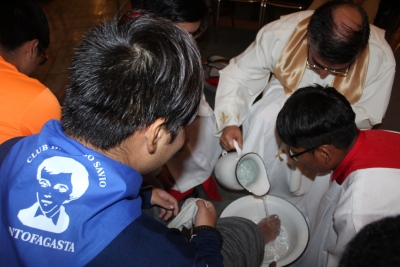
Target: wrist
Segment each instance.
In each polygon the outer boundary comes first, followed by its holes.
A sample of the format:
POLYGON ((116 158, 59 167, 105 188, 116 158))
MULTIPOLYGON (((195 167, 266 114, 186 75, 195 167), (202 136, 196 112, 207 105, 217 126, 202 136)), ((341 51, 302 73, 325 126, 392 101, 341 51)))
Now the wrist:
POLYGON ((223 239, 223 238, 220 232, 215 228, 210 226, 204 225, 201 226, 199 226, 192 228, 192 238, 198 234, 202 231, 211 231, 217 234, 219 240, 222 247, 223 239))

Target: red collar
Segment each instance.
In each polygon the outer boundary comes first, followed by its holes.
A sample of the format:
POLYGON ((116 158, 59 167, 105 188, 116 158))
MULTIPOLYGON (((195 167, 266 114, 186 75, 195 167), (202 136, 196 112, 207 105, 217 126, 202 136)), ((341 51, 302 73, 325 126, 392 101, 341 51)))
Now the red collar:
POLYGON ((339 165, 334 171, 332 175, 332 181, 336 181, 339 185, 342 184, 347 177, 347 175, 345 175, 345 170, 347 170, 349 166, 352 162, 363 145, 365 140, 365 133, 362 131, 358 130, 358 136, 356 141, 354 145, 351 149, 347 154, 343 160, 339 165))

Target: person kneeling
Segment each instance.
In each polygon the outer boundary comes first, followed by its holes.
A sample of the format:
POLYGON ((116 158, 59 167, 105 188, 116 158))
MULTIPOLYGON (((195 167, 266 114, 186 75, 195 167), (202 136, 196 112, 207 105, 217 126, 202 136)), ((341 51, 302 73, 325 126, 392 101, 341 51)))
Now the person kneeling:
POLYGON ((346 245, 360 230, 365 225, 383 217, 400 214, 400 196, 397 189, 400 185, 400 157, 394 147, 400 147, 400 133, 380 130, 358 130, 355 121, 355 114, 346 98, 332 87, 324 87, 316 85, 299 89, 287 100, 277 117, 277 131, 280 137, 289 147, 290 158, 301 162, 317 172, 322 173, 332 171, 331 180, 323 179, 328 175, 317 177, 310 191, 304 196, 302 209, 310 224, 310 242, 303 256, 294 266, 337 266, 346 245), (316 206, 317 210, 312 208, 316 206))

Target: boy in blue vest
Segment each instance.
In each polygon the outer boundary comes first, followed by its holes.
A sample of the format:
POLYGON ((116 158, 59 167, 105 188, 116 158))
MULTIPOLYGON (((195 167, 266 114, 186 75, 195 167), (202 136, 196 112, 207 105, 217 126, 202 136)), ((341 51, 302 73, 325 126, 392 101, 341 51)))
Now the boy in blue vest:
POLYGON ((156 205, 162 207, 160 218, 168 219, 178 213, 177 201, 165 191, 151 187, 142 188, 142 175, 149 173, 163 165, 183 144, 185 137, 185 129, 193 120, 197 114, 202 94, 204 80, 199 52, 192 37, 177 25, 169 21, 149 15, 143 15, 122 23, 115 19, 97 26, 88 31, 77 48, 71 68, 70 82, 66 92, 61 121, 49 120, 39 134, 20 139, 6 154, 0 170, 1 206, 0 243, 0 266, 205 266, 259 266, 263 258, 264 244, 275 238, 279 232, 280 224, 279 219, 262 220, 258 225, 246 219, 236 218, 217 219, 217 213, 211 202, 201 199, 196 202, 198 209, 194 217, 193 234, 188 242, 178 229, 171 229, 142 213, 142 209, 156 205))

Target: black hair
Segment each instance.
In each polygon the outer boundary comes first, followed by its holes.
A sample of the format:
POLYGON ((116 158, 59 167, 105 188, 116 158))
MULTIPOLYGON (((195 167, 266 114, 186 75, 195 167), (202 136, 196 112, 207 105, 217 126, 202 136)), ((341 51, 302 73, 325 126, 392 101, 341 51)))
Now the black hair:
POLYGON ((400 216, 394 217, 387 217, 364 226, 356 236, 348 243, 339 263, 339 267, 363 267, 367 266, 384 267, 400 266, 400 216))
POLYGON ((311 17, 308 27, 308 35, 309 45, 315 49, 320 57, 324 59, 327 63, 334 64, 344 64, 353 62, 362 52, 364 50, 368 43, 370 32, 370 28, 367 15, 361 7, 351 3, 343 1, 330 1, 315 10, 315 11, 311 17), (353 29, 344 24, 338 25, 334 20, 336 11, 344 7, 356 9, 362 15, 362 24, 358 25, 360 29, 353 29))
POLYGON ((119 19, 115 18, 97 26, 88 31, 76 49, 70 70, 70 82, 67 88, 61 121, 63 129, 67 135, 79 140, 83 140, 98 148, 105 150, 115 147, 128 137, 137 131, 144 130, 158 119, 166 119, 162 127, 171 133, 171 143, 175 139, 180 129, 189 125, 197 114, 203 90, 203 73, 199 51, 193 38, 177 25, 167 20, 146 14, 142 14, 124 23, 118 23, 119 19))
POLYGON ((172 21, 175 22, 196 22, 207 18, 208 10, 205 0, 144 0, 141 7, 149 12, 172 21))
POLYGON ((347 149, 358 134, 358 130, 355 121, 355 114, 346 98, 333 87, 323 87, 319 84, 298 89, 292 96, 290 96, 279 113, 277 119, 277 130, 281 140, 290 146, 297 148, 309 149, 323 145, 331 145, 340 149, 347 149))
MULTIPOLYGON (((33 1, 23 0, 0 0, 0 44, 3 49, 10 52, 14 51, 26 42, 36 39, 39 41, 39 45, 44 49, 48 48, 50 41, 50 32, 48 22, 44 13, 39 6, 36 5, 33 1)), ((42 53, 38 48, 38 54, 42 53)))
POLYGON ((208 8, 205 0, 143 0, 142 4, 138 8, 145 10, 148 12, 167 19, 177 23, 182 22, 194 22, 201 21, 200 27, 203 31, 207 28, 208 24, 208 8))

